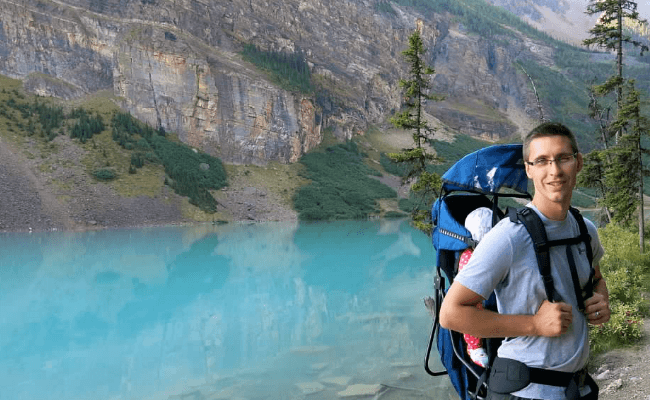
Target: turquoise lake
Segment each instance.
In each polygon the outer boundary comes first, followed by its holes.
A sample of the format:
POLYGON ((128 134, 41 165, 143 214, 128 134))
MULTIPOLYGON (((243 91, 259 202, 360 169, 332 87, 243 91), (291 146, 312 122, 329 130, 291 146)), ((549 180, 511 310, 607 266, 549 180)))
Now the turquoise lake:
MULTIPOLYGON (((424 373, 423 361, 432 321, 422 302, 431 293, 435 253, 429 238, 402 220, 353 222, 224 224, 88 232, 0 233, 0 400, 101 400, 332 399, 345 398, 346 390, 379 388, 381 399, 446 399, 455 398, 447 377, 433 378, 424 373)), ((431 368, 440 366, 434 353, 431 368)))

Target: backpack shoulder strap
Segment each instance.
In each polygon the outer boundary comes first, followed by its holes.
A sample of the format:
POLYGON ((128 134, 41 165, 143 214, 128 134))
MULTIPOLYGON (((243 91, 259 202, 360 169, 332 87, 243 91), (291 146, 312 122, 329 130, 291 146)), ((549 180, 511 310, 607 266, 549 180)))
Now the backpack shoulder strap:
POLYGON ((590 266, 592 266, 593 260, 593 254, 591 244, 591 236, 590 236, 585 222, 583 217, 579 211, 575 207, 570 207, 569 210, 576 220, 578 224, 580 232, 580 239, 585 243, 586 247, 586 251, 590 266))
POLYGON ((577 209, 570 207, 570 211, 576 220, 579 226, 580 234, 579 238, 585 245, 587 258, 588 258, 590 269, 590 275, 586 285, 584 289, 584 299, 588 299, 593 295, 594 285, 595 269, 593 265, 593 251, 591 245, 591 237, 588 231, 585 221, 581 214, 577 209))
POLYGON ((534 210, 528 207, 517 209, 508 207, 508 215, 511 221, 515 223, 522 223, 531 237, 538 264, 538 268, 541 275, 548 300, 551 302, 557 301, 550 266, 550 258, 548 242, 545 228, 541 220, 534 210))

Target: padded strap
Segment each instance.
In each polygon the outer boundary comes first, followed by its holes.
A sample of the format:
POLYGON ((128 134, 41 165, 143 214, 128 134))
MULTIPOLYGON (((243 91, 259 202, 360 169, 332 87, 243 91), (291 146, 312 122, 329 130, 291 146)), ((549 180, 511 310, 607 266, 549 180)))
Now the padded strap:
POLYGON ((544 286, 547 297, 550 302, 558 301, 554 287, 553 279, 551 275, 550 262, 550 258, 548 242, 546 231, 541 220, 534 210, 528 207, 524 207, 519 210, 512 208, 508 208, 508 215, 512 222, 516 223, 520 222, 523 223, 532 240, 538 264, 538 268, 543 281, 544 286))
POLYGON ((591 245, 591 237, 589 234, 585 221, 581 214, 576 208, 570 207, 570 211, 576 220, 579 226, 580 232, 579 238, 585 243, 587 257, 589 262, 590 268, 590 276, 585 287, 585 298, 589 298, 593 296, 594 281, 593 279, 595 275, 595 270, 593 266, 593 253, 591 245))
POLYGON ((587 374, 586 368, 574 373, 572 372, 564 372, 539 368, 532 368, 517 360, 497 357, 491 367, 488 382, 490 389, 495 392, 505 394, 515 392, 524 388, 532 383, 561 387, 567 387, 576 378, 583 381, 587 374))
MULTIPOLYGON (((538 368, 533 368, 529 367, 530 373, 530 382, 540 384, 554 386, 566 387, 574 376, 577 374, 582 374, 583 370, 575 373, 550 370, 538 368)), ((586 374, 586 369, 584 371, 586 374)))
POLYGON ((569 211, 570 211, 576 220, 579 226, 580 232, 580 236, 581 240, 585 243, 587 255, 590 265, 593 263, 593 252, 591 246, 591 237, 586 226, 584 219, 579 211, 575 207, 570 207, 569 211))

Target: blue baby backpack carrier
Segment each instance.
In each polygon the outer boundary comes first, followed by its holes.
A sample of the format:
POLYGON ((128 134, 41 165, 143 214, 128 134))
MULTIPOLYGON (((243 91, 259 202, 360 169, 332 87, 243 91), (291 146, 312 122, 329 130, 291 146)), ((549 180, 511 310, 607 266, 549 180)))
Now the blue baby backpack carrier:
MULTIPOLYGON (((448 375, 461 400, 480 399, 486 395, 485 370, 471 361, 465 349, 462 334, 440 327, 438 318, 440 305, 457 272, 459 255, 465 250, 476 245, 471 234, 464 226, 465 219, 470 212, 480 207, 487 207, 493 211, 493 226, 506 215, 499 206, 499 198, 510 197, 532 199, 531 195, 527 192, 528 181, 523 160, 522 145, 509 144, 489 146, 467 155, 452 166, 442 177, 442 191, 432 208, 432 218, 434 226, 432 239, 436 251, 437 263, 434 275, 435 297, 425 299, 425 303, 434 316, 434 323, 425 358, 425 369, 432 376, 448 375), (430 356, 435 340, 441 361, 446 370, 433 372, 429 367, 430 356)), ((500 344, 500 339, 484 339, 488 355, 491 363, 496 355, 496 350, 500 344)), ((484 304, 484 308, 496 310, 496 302, 493 295, 484 304)))

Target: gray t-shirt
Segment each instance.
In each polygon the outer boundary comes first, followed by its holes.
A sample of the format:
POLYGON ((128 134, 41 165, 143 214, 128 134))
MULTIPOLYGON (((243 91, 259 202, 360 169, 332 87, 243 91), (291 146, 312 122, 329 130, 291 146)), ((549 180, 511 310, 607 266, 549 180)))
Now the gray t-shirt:
MULTIPOLYGON (((495 290, 499 313, 533 315, 537 312, 542 302, 547 298, 530 236, 523 224, 511 222, 509 218, 503 218, 483 239, 475 250, 468 264, 458 274, 454 280, 487 299, 495 290)), ((506 338, 497 353, 500 357, 518 360, 529 366, 566 372, 576 372, 586 365, 589 354, 588 328, 586 317, 578 308, 570 270, 567 260, 565 246, 555 246, 550 249, 551 269, 555 290, 562 300, 573 307, 573 321, 567 332, 559 337, 526 336, 506 338)), ((533 206, 529 204, 538 214, 544 223, 549 241, 578 236, 580 231, 576 219, 568 212, 565 221, 555 221, 547 218, 533 206)), ((541 398, 549 400, 563 400, 565 388, 535 384, 531 384, 513 395, 526 398, 541 398)), ((572 247, 581 286, 586 285, 590 272, 584 242, 572 247)), ((584 219, 592 239, 593 265, 597 265, 604 252, 593 222, 584 219)))

